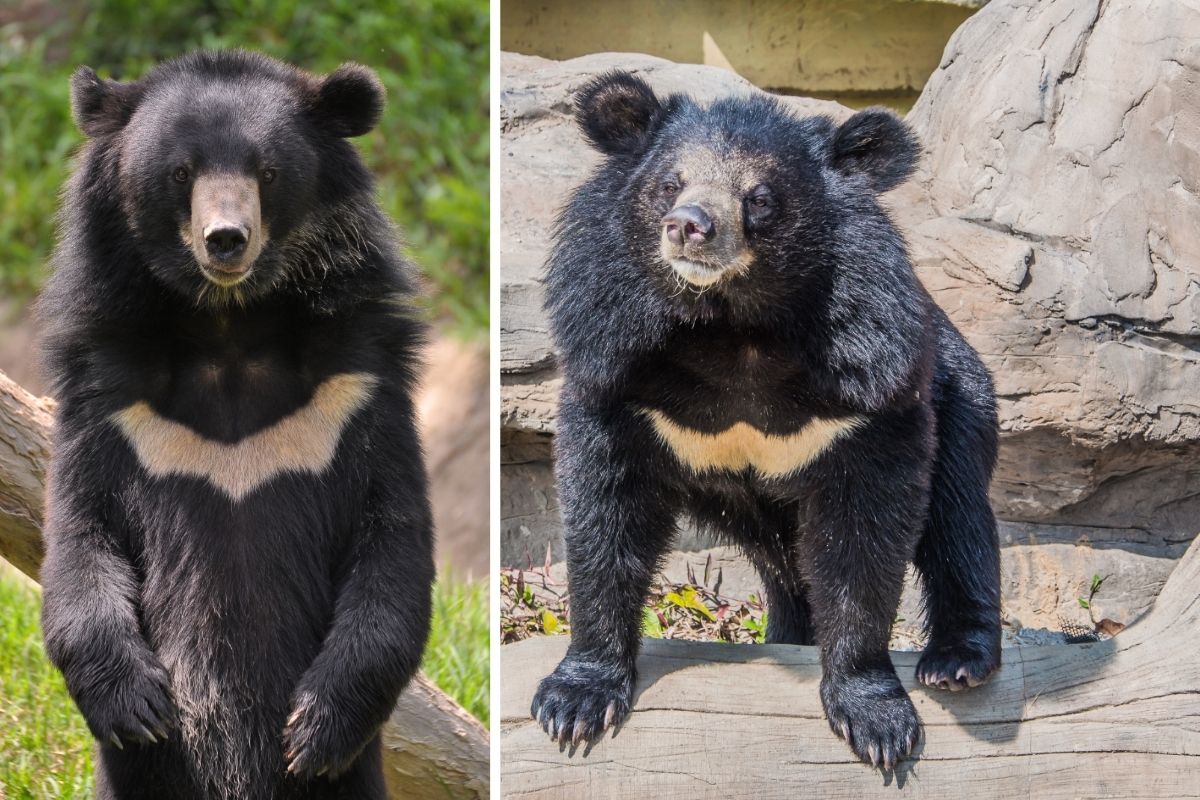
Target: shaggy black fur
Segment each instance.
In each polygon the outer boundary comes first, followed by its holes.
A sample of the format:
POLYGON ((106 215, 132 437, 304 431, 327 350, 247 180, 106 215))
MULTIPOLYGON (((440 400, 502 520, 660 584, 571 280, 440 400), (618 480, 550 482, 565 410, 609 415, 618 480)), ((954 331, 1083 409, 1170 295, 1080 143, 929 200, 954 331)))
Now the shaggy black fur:
POLYGON ((919 734, 919 719, 888 658, 887 644, 907 562, 913 561, 924 579, 930 640, 917 671, 924 682, 955 689, 983 681, 1000 659, 998 543, 987 491, 996 452, 997 423, 990 375, 916 279, 900 236, 875 196, 906 179, 918 158, 916 142, 902 121, 881 108, 860 112, 839 127, 826 118, 797 118, 766 96, 723 99, 705 109, 682 95, 660 98, 640 79, 618 72, 594 80, 577 99, 580 127, 606 158, 572 197, 560 220, 546 278, 547 304, 564 376, 555 465, 566 531, 573 633, 568 655, 536 692, 531 711, 551 736, 567 742, 593 738, 628 715, 633 697, 642 603, 682 513, 742 546, 762 574, 769 602, 769 642, 820 644, 824 668, 821 695, 830 724, 865 762, 891 765, 911 751, 919 734), (714 220, 717 228, 733 225, 753 257, 751 265, 701 289, 683 284, 660 254, 666 215, 687 185, 677 166, 701 149, 717 154, 716 163, 759 175, 758 185, 731 199, 735 215, 714 220), (659 412, 683 427, 711 435, 740 422, 782 437, 814 419, 859 416, 863 422, 801 470, 770 478, 750 469, 697 471, 684 466, 651 425, 646 410, 659 412))
MULTIPOLYGON (((43 618, 47 649, 99 743, 98 798, 383 798, 379 730, 421 658, 428 628, 433 574, 431 520, 412 395, 423 326, 409 310, 413 282, 387 221, 373 201, 373 181, 346 137, 369 131, 381 113, 383 90, 369 70, 349 64, 322 79, 254 53, 197 53, 162 65, 135 82, 115 84, 82 67, 72 83, 75 117, 88 137, 66 194, 61 238, 41 308, 46 366, 59 404, 48 498, 43 618), (252 469, 249 451, 271 463, 288 461, 283 453, 256 445, 254 437, 307 406, 322 382, 345 373, 370 376, 370 397, 347 420, 329 463, 321 470, 284 469, 237 499, 201 475, 150 473, 113 416, 139 402, 212 446, 246 444, 219 467, 233 474, 252 469), (226 289, 203 277, 181 233, 189 223, 191 182, 216 173, 247 177, 257 184, 267 242, 243 283, 226 289)), ((185 435, 167 449, 183 460, 198 457, 185 435)), ((320 422, 298 432, 322 434, 320 422)))

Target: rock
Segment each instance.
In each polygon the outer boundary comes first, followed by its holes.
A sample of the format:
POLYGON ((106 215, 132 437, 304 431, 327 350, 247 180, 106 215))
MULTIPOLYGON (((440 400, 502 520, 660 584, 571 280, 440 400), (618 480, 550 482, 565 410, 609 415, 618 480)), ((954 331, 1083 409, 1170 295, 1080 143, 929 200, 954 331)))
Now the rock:
MULTIPOLYGON (((1117 633, 1149 611, 1175 565, 1175 560, 1141 553, 1068 544, 1006 546, 1002 551, 1003 647, 1066 643, 1065 625, 1076 625, 1086 630, 1093 630, 1101 620, 1109 620, 1105 627, 1117 633), (1094 575, 1103 579, 1094 596, 1089 589, 1094 575), (1091 609, 1081 608, 1080 599, 1089 600, 1091 609)), ((763 596, 762 584, 754 568, 735 546, 711 546, 693 539, 671 555, 659 573, 669 583, 688 583, 689 570, 701 582, 706 562, 710 567, 708 587, 713 588, 719 572, 721 597, 742 601, 763 596)), ((889 645, 892 650, 922 650, 925 640, 919 580, 910 566, 889 645)), ((565 564, 555 559, 545 576, 559 594, 568 586, 565 564)), ((544 547, 536 557, 506 565, 538 570, 544 564, 544 547)))
POLYGON ((507 567, 529 568, 543 564, 547 546, 551 546, 551 561, 560 562, 564 557, 556 489, 550 463, 544 460, 526 464, 507 464, 503 466, 503 489, 501 493, 501 526, 500 537, 501 565, 507 567))
MULTIPOLYGON (((1127 627, 1150 609, 1174 567, 1176 560, 1133 551, 1068 544, 1044 544, 1007 546, 1002 551, 1002 597, 1005 646, 1063 643, 1062 625, 1073 623, 1090 630, 1103 618, 1127 627), (1089 592, 1093 576, 1099 576, 1103 581, 1094 596, 1089 592), (1079 599, 1090 600, 1090 611, 1081 607, 1079 599)), ((710 557, 710 584, 720 569, 722 596, 743 600, 762 595, 762 585, 754 569, 736 547, 721 546, 698 550, 683 550, 673 553, 661 572, 670 582, 686 583, 689 565, 698 581, 710 557)), ((920 585, 914 570, 910 567, 893 631, 891 649, 920 649, 924 643, 920 585)), ((559 583, 566 585, 566 571, 558 564, 552 571, 559 583)))
POLYGON ((547 3, 542 0, 504 0, 500 33, 503 50, 561 60, 613 50, 648 54, 681 63, 704 64, 735 71, 757 85, 792 95, 847 96, 858 99, 884 96, 910 106, 935 67, 948 37, 983 1, 979 0, 798 0, 757 0, 749 13, 743 4, 705 0, 611 0, 590 6, 586 15, 570 4, 547 3))
MULTIPOLYGON (((905 233, 921 280, 985 359, 996 379, 1003 437, 992 495, 1006 545, 1079 542, 1148 556, 1177 557, 1197 532, 1200 509, 1200 232, 1200 44, 1200 11, 1177 3, 1145 15, 1136 0, 1076 3, 994 0, 959 29, 909 118, 927 149, 918 177, 885 198, 905 233)), ((660 91, 685 90, 703 100, 727 93, 757 91, 731 72, 623 54, 602 54, 562 62, 505 54, 502 100, 502 419, 506 442, 522 445, 522 464, 549 457, 558 380, 537 284, 555 211, 596 159, 568 118, 572 93, 592 75, 614 68, 634 69, 660 91)), ((840 119, 851 112, 833 103, 787 97, 799 114, 824 113, 840 119)), ((553 498, 548 468, 526 490, 553 498)), ((503 467, 504 494, 512 467, 503 467)))
POLYGON ((1193 222, 1200 213, 1196 176, 1200 174, 1200 44, 1200 9, 1167 3, 1150 15, 1135 0, 1044 3, 996 0, 970 19, 953 37, 909 119, 927 147, 919 179, 899 194, 895 207, 906 230, 921 277, 992 368, 1000 397, 1004 442, 993 493, 998 512, 1007 519, 1150 530, 1177 542, 1195 535, 1200 507, 1200 238, 1193 222))
POLYGON ((441 337, 432 342, 425 355, 426 367, 417 399, 417 407, 430 482, 430 498, 434 516, 438 562, 460 578, 479 578, 487 574, 490 560, 488 529, 490 495, 488 379, 489 367, 485 344, 464 342, 451 337, 441 337))

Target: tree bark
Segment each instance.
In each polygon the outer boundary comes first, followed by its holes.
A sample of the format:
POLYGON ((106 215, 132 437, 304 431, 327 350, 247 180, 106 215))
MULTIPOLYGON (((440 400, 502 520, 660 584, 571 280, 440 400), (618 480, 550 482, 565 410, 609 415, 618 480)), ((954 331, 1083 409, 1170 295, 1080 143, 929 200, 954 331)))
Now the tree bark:
MULTIPOLYGON (((383 731, 385 770, 391 797, 418 800, 428 798, 467 800, 489 797, 489 734, 482 724, 420 674, 406 688, 383 731)), ((42 554, 41 533, 44 486, 54 405, 52 399, 33 396, 0 372, 0 556, 37 581, 42 554)))
POLYGON ((1112 639, 1090 644, 1005 649, 1002 668, 984 687, 954 694, 918 686, 912 678, 919 653, 892 653, 893 660, 924 722, 924 733, 913 757, 889 773, 863 766, 829 729, 819 701, 820 659, 816 648, 780 645, 741 645, 645 640, 633 714, 618 732, 584 751, 559 750, 529 717, 530 702, 539 678, 549 673, 566 650, 567 636, 534 639, 502 648, 502 784, 507 798, 634 798, 657 797, 738 798, 893 798, 1033 797, 1045 800, 1076 798, 1200 798, 1200 539, 1196 540, 1176 567, 1150 613, 1112 639))
POLYGON ((36 398, 0 372, 0 555, 36 581, 42 556, 41 531, 43 512, 44 489, 54 402, 49 398, 36 398))

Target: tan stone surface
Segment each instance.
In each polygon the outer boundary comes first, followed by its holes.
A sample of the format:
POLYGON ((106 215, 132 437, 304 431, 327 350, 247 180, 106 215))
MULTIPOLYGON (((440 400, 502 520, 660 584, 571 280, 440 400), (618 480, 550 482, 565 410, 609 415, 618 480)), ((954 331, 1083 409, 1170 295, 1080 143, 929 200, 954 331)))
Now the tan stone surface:
POLYGON ((501 49, 559 60, 612 50, 645 53, 681 63, 702 64, 732 69, 758 86, 771 87, 793 93, 885 93, 915 96, 936 66, 947 38, 983 0, 924 1, 920 0, 755 0, 751 3, 732 3, 725 0, 609 0, 589 5, 585 14, 570 3, 547 3, 542 0, 504 0, 501 18, 501 49))

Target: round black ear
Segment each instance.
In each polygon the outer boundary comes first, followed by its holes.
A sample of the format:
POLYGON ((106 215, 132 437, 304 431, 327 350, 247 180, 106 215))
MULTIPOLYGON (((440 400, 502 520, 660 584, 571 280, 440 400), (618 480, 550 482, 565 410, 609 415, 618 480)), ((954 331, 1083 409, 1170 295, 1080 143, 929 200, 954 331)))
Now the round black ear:
POLYGON ((890 110, 880 107, 872 107, 856 113, 840 126, 834 135, 832 153, 833 167, 846 175, 864 176, 874 191, 883 192, 890 190, 908 178, 915 168, 919 157, 919 145, 909 126, 890 110))
POLYGON ((71 103, 74 120, 81 131, 88 137, 96 137, 118 132, 127 124, 142 97, 143 87, 139 82, 123 83, 101 79, 94 70, 86 66, 80 66, 73 74, 71 80, 71 103))
POLYGON ((666 108, 646 82, 626 72, 614 71, 594 78, 578 94, 576 100, 576 114, 577 120, 588 140, 602 152, 610 154, 627 154, 637 152, 644 148, 662 119, 666 108))
POLYGON ((374 128, 382 113, 385 95, 384 87, 373 71, 359 64, 348 63, 340 66, 320 81, 310 112, 315 123, 335 136, 342 138, 360 136, 374 128))

